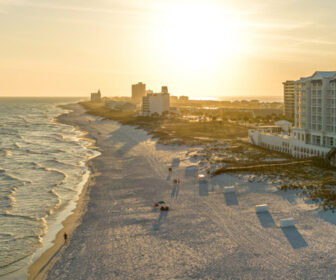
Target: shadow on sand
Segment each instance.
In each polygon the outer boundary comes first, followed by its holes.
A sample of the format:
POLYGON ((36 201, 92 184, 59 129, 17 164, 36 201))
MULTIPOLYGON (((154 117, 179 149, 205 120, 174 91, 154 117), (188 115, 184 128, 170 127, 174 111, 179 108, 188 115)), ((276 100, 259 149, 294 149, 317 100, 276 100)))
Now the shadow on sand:
POLYGON ((298 231, 295 226, 293 226, 289 227, 281 228, 281 229, 289 242, 293 248, 294 249, 298 249, 303 247, 307 247, 308 245, 302 236, 298 231))
POLYGON ((153 226, 154 231, 155 230, 159 230, 162 224, 165 220, 168 214, 168 211, 160 211, 160 214, 157 221, 153 226))
POLYGON ((118 144, 121 146, 120 147, 116 149, 113 153, 114 156, 118 157, 122 157, 127 154, 130 150, 141 142, 142 142, 149 138, 147 134, 144 132, 138 131, 137 132, 135 128, 132 128, 128 126, 124 126, 122 125, 117 129, 111 132, 106 139, 106 140, 111 142, 114 145, 118 144), (134 134, 138 137, 132 137, 132 133, 134 134), (132 131, 131 132, 130 134, 130 129, 132 129, 132 131))
POLYGON ((237 197, 235 193, 224 193, 224 196, 227 206, 233 206, 238 205, 238 202, 237 197))
POLYGON ((67 244, 62 244, 64 245, 61 245, 58 249, 51 257, 45 265, 43 266, 42 267, 34 277, 33 279, 36 279, 41 272, 45 269, 46 269, 46 268, 53 260, 60 252, 64 247, 67 244))
POLYGON ((199 183, 199 196, 208 196, 208 183, 202 182, 203 183, 199 183))
POLYGON ((188 177, 195 177, 197 172, 197 170, 195 166, 187 166, 185 170, 185 176, 188 177))
POLYGON ((171 167, 178 167, 180 164, 180 159, 179 158, 175 158, 172 160, 171 167))
POLYGON ((275 225, 274 221, 271 215, 268 211, 264 211, 266 212, 256 213, 260 223, 262 227, 266 228, 270 228, 275 226, 275 225))
POLYGON ((171 198, 175 198, 176 200, 178 198, 179 190, 179 186, 174 186, 172 187, 171 198))

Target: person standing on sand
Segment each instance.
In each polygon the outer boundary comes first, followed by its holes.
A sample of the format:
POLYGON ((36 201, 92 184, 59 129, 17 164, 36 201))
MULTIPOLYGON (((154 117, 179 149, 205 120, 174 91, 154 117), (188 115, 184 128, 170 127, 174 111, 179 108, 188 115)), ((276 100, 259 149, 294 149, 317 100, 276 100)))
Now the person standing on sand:
POLYGON ((66 244, 67 238, 68 238, 67 233, 64 233, 64 241, 66 244))

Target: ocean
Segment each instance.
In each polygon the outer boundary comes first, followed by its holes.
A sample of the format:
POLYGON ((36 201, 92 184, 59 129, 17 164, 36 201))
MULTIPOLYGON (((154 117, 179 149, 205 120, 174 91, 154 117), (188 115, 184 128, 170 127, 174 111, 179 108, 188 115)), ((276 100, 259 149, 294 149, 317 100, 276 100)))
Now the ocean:
POLYGON ((91 158, 96 156, 100 153, 90 148, 90 142, 83 139, 84 133, 71 126, 56 122, 56 117, 67 111, 57 106, 78 101, 78 99, 60 98, 0 98, 0 253, 0 279, 25 279, 28 266, 47 248, 51 246, 51 242, 61 227, 61 223, 75 206, 75 202, 89 176, 89 172, 86 162, 91 158))

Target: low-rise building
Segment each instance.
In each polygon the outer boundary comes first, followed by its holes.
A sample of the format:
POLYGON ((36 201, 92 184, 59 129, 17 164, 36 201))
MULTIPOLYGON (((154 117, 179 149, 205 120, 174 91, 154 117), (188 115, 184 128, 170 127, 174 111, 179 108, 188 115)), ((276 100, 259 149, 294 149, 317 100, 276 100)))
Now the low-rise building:
POLYGON ((106 100, 105 103, 105 107, 110 108, 108 109, 120 111, 127 112, 135 111, 136 109, 136 105, 133 103, 124 101, 110 100, 106 100))
POLYGON ((178 102, 178 97, 176 96, 170 96, 170 102, 174 103, 178 102))
POLYGON ((181 101, 189 101, 189 97, 187 96, 180 96, 179 99, 181 101))

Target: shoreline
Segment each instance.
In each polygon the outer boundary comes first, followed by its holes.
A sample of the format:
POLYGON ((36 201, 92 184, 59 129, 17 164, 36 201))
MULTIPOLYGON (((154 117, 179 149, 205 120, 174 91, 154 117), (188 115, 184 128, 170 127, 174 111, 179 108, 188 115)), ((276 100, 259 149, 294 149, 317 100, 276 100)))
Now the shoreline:
MULTIPOLYGON (((87 181, 83 185, 82 189, 78 195, 78 197, 74 202, 75 206, 61 223, 61 229, 56 234, 53 240, 51 241, 52 245, 48 248, 34 261, 29 266, 27 272, 27 280, 40 280, 45 279, 49 270, 50 270, 57 261, 71 240, 73 233, 81 222, 82 217, 86 210, 89 197, 89 186, 93 184, 94 179, 97 175, 94 165, 92 161, 95 157, 90 157, 85 163, 89 173, 87 181), (67 243, 64 242, 64 233, 67 233, 68 237, 67 243)), ((72 125, 77 130, 81 131, 83 134, 79 138, 91 143, 86 148, 94 149, 98 151, 101 150, 95 144, 95 140, 87 136, 88 132, 83 130, 77 125, 67 123, 64 119, 74 111, 68 107, 77 103, 62 105, 61 107, 69 111, 56 117, 55 121, 63 124, 72 125), (63 118, 63 120, 59 120, 63 118)))

